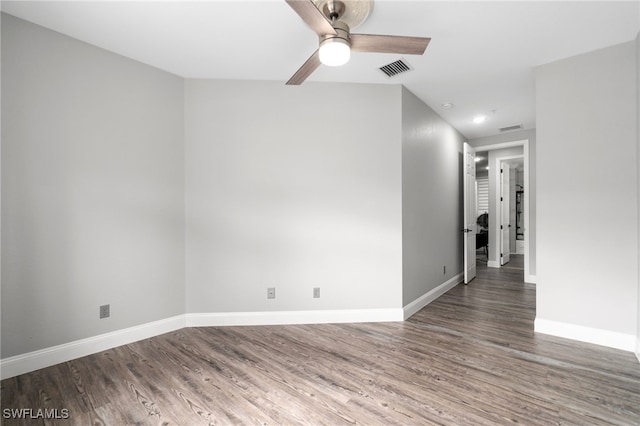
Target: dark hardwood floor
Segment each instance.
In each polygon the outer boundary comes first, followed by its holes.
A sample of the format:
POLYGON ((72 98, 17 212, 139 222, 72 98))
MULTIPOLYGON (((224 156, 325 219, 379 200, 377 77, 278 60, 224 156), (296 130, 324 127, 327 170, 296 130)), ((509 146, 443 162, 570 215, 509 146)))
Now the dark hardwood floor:
POLYGON ((282 424, 445 425, 489 425, 517 423, 527 425, 636 425, 640 423, 640 366, 634 354, 534 333, 535 286, 524 283, 518 257, 501 270, 480 267, 477 278, 468 285, 459 285, 403 323, 347 324, 201 328, 187 328, 2 381, 1 409, 19 408, 68 410, 69 419, 20 421, 3 418, 1 424, 75 424, 79 425, 170 424, 184 425, 233 424, 268 425, 282 424))

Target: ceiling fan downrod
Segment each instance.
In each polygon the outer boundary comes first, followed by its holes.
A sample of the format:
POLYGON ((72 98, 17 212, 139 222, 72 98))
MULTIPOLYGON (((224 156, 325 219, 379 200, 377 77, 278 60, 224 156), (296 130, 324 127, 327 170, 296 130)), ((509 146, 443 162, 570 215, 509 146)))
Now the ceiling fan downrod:
POLYGON ((326 3, 323 8, 323 12, 326 17, 333 23, 337 21, 344 12, 345 8, 345 4, 342 2, 337 0, 333 0, 326 3))

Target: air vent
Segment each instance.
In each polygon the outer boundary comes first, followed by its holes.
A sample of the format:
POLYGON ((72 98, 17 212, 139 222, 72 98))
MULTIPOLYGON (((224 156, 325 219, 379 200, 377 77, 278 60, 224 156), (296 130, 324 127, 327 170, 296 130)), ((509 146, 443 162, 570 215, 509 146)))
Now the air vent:
POLYGON ((521 125, 513 125, 511 126, 504 127, 499 129, 500 132, 505 132, 522 129, 524 127, 521 125))
POLYGON ((399 60, 383 66, 379 68, 387 77, 393 77, 399 74, 407 72, 413 69, 409 64, 402 59, 399 60))

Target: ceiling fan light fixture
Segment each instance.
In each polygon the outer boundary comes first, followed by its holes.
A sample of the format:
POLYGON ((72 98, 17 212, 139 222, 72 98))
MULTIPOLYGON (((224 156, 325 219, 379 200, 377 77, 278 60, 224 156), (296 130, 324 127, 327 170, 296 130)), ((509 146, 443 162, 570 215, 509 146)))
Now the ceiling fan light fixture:
POLYGON ((319 50, 319 59, 324 65, 333 66, 340 66, 346 64, 350 58, 350 47, 347 41, 338 37, 332 37, 324 40, 321 44, 319 50))
POLYGON ((373 0, 284 0, 294 11, 319 37, 319 47, 303 64, 285 84, 290 85, 301 85, 320 65, 339 66, 349 61, 351 50, 355 52, 422 55, 431 39, 424 37, 416 37, 370 34, 350 34, 350 26, 358 26, 367 18, 372 8, 373 0))

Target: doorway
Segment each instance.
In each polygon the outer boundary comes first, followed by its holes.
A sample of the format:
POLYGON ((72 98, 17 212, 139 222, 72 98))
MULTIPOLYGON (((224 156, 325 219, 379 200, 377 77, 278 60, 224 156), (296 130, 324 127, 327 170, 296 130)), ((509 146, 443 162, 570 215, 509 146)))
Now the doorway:
MULTIPOLYGON (((529 141, 524 139, 516 141, 476 147, 478 180, 476 184, 478 213, 478 221, 484 212, 488 215, 488 226, 486 230, 488 237, 488 246, 476 252, 479 261, 490 267, 499 268, 508 262, 501 262, 500 253, 504 255, 505 251, 500 249, 502 244, 509 249, 509 255, 515 254, 522 255, 522 261, 524 265, 524 276, 526 282, 535 282, 535 278, 529 274, 531 242, 529 234, 529 141), (500 191, 494 188, 489 201, 484 201, 488 196, 488 175, 493 172, 492 183, 500 182, 500 170, 503 165, 508 165, 511 177, 509 182, 511 187, 508 205, 504 213, 504 219, 500 213, 501 208, 499 194, 496 199, 495 193, 500 191), (510 228, 508 233, 500 233, 500 225, 504 230, 505 225, 510 228)), ((482 227, 478 222, 478 233, 482 232, 482 227)))
POLYGON ((495 151, 496 172, 499 188, 495 193, 496 201, 492 204, 498 207, 495 214, 499 215, 499 227, 496 231, 496 235, 499 246, 496 257, 500 266, 509 263, 512 255, 518 252, 517 248, 519 244, 524 244, 523 204, 524 186, 524 163, 523 154, 511 155, 505 155, 504 151, 513 152, 513 148, 510 149, 495 151), (517 196, 520 191, 520 197, 517 196), (517 242, 520 237, 520 243, 517 242))

